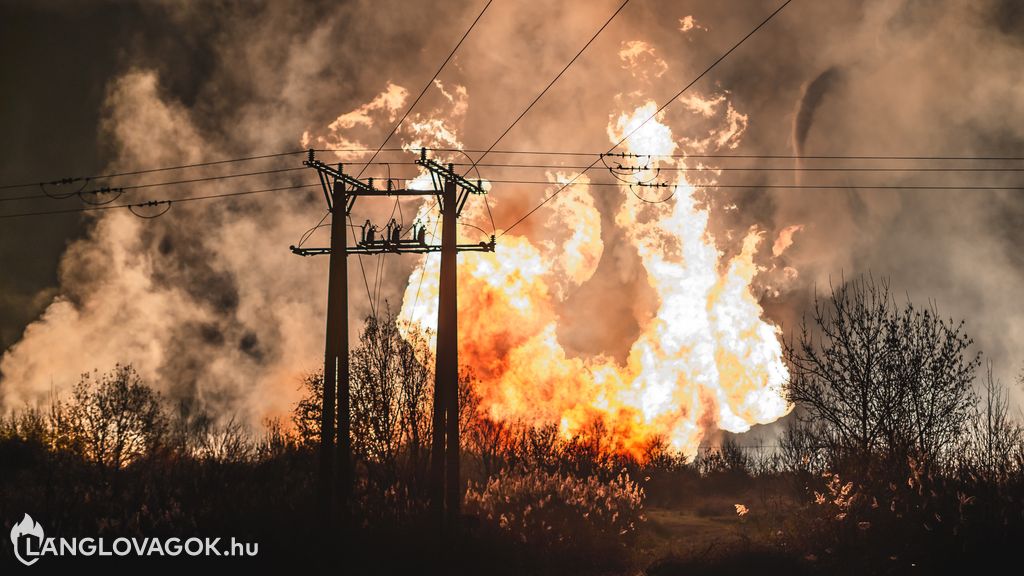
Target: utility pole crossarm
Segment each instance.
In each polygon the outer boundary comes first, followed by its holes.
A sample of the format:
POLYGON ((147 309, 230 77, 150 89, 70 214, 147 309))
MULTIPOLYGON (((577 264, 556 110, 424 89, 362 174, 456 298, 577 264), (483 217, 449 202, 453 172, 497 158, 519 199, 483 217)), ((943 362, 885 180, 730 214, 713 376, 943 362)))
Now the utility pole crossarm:
POLYGON ((480 181, 474 183, 466 179, 454 171, 452 168, 444 166, 433 160, 420 157, 415 163, 438 175, 444 180, 453 181, 460 187, 466 191, 473 194, 482 195, 487 194, 480 181))
POLYGON ((343 173, 341 169, 341 165, 336 169, 314 158, 315 151, 311 149, 309 152, 309 158, 303 162, 304 166, 310 167, 315 169, 322 174, 331 176, 335 179, 345 183, 352 188, 352 191, 361 191, 367 193, 375 192, 373 188, 360 180, 343 173))
MULTIPOLYGON (((442 251, 442 245, 423 244, 416 240, 402 240, 397 243, 381 241, 369 242, 361 242, 356 246, 346 248, 346 254, 357 254, 370 255, 384 253, 432 253, 442 251)), ((495 252, 496 238, 492 236, 487 242, 457 244, 455 249, 459 252, 495 252)), ((310 256, 327 255, 331 254, 331 249, 326 247, 308 248, 301 248, 293 245, 289 247, 292 253, 302 256, 310 256)))
MULTIPOLYGON (((456 172, 451 164, 445 166, 433 160, 426 158, 426 149, 421 147, 421 154, 416 164, 428 170, 434 180, 436 188, 440 191, 444 183, 451 183, 461 189, 454 201, 454 217, 459 217, 469 195, 483 195, 487 193, 479 180, 475 183, 471 182, 456 172)), ((438 199, 441 204, 442 213, 445 211, 443 194, 439 194, 438 199)))
POLYGON ((333 177, 336 181, 345 183, 350 187, 344 192, 350 196, 374 196, 378 197, 401 196, 415 196, 420 197, 433 192, 423 190, 390 188, 391 180, 387 181, 389 188, 379 189, 372 186, 373 179, 371 178, 365 183, 318 161, 311 163, 304 161, 304 165, 314 168, 326 175, 333 177))

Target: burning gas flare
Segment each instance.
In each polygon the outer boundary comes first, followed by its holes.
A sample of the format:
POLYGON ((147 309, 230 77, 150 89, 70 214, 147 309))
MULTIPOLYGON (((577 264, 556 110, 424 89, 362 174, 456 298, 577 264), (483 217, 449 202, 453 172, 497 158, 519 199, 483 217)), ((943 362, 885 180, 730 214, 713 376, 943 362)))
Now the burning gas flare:
MULTIPOLYGON (((777 327, 762 318, 762 310, 750 289, 758 268, 753 260, 763 237, 755 228, 746 233, 740 253, 725 262, 708 231, 708 212, 698 204, 684 170, 679 172, 670 201, 647 203, 623 185, 624 203, 614 219, 639 255, 659 302, 654 317, 641 320, 641 332, 623 364, 605 356, 571 358, 559 342, 556 306, 569 290, 592 277, 604 249, 600 234, 601 219, 587 185, 569 187, 544 207, 546 237, 533 239, 512 233, 501 237, 496 253, 459 255, 459 363, 474 368, 483 417, 537 424, 556 422, 566 436, 583 432, 596 422, 603 423, 617 450, 640 457, 653 438, 665 439, 674 448, 692 457, 707 433, 717 428, 733 432, 746 432, 752 425, 772 422, 790 411, 781 387, 787 377, 777 327)), ((415 268, 405 292, 400 320, 436 329, 439 256, 429 255, 415 268)), ((685 159, 658 157, 678 150, 670 128, 658 117, 644 125, 624 143, 628 151, 652 156, 651 171, 658 165, 685 168, 685 159)), ((609 122, 608 135, 614 143, 656 111, 655 103, 648 103, 609 122)), ((571 178, 572 174, 548 173, 554 187, 571 178)), ((476 207, 471 202, 462 218, 477 221, 476 207)), ((419 216, 433 223, 438 217, 424 206, 419 216)), ((673 189, 638 189, 663 195, 673 189)), ((479 240, 466 233, 465 241, 479 240)))

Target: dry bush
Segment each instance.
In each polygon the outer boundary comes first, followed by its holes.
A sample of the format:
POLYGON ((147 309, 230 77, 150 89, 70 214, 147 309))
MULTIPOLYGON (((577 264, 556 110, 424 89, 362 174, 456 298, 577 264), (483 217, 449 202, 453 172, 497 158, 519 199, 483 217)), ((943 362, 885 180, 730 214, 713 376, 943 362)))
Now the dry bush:
POLYGON ((508 537, 527 546, 533 551, 566 554, 570 557, 593 556, 608 560, 608 556, 621 556, 622 551, 634 540, 638 528, 643 520, 644 490, 624 472, 608 482, 593 476, 584 478, 536 469, 518 471, 505 470, 481 485, 471 484, 465 495, 465 510, 479 518, 484 529, 508 537))

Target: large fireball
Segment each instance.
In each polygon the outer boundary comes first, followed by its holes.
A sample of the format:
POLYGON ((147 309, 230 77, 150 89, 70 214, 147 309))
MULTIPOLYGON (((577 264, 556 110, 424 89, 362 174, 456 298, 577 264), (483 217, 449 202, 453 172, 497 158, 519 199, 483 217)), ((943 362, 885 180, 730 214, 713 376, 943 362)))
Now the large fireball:
MULTIPOLYGON (((611 434, 618 450, 640 457, 653 438, 665 439, 674 448, 692 457, 706 434, 716 428, 743 433, 752 425, 772 422, 790 411, 781 388, 787 376, 777 328, 762 317, 762 309, 750 290, 757 268, 753 260, 762 238, 756 230, 749 231, 738 254, 725 262, 708 230, 708 214, 695 200, 685 170, 660 172, 676 175, 671 188, 639 189, 655 198, 674 192, 666 202, 646 202, 624 183, 620 191, 626 199, 614 220, 637 251, 658 301, 655 315, 641 320, 641 331, 623 364, 605 356, 571 358, 559 342, 557 304, 568 290, 590 279, 602 256, 601 220, 585 176, 562 192, 533 217, 547 219, 542 229, 559 231, 554 239, 536 240, 513 232, 501 237, 495 253, 459 255, 459 364, 473 367, 484 417, 535 424, 557 423, 565 435, 579 433, 599 420, 611 434)), ((411 276, 399 319, 436 329, 439 256, 425 256, 411 276)), ((685 168, 685 159, 668 157, 678 149, 670 128, 657 118, 645 124, 623 144, 628 152, 652 156, 651 167, 685 168)), ((613 143, 631 131, 656 110, 650 102, 612 119, 607 130, 613 143)), ((549 173, 553 191, 575 174, 549 173)), ((420 217, 437 219, 425 206, 420 217)))

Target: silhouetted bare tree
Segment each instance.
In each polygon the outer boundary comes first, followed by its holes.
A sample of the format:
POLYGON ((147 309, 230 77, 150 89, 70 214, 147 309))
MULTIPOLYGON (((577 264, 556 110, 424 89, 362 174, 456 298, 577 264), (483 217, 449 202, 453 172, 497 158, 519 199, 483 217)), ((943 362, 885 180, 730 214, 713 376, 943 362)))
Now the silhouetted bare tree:
POLYGON ((118 365, 110 372, 101 375, 85 373, 73 390, 73 400, 68 407, 67 416, 71 434, 86 456, 95 463, 118 470, 135 459, 148 453, 161 442, 166 430, 167 419, 161 408, 159 394, 144 384, 132 365, 118 365))
MULTIPOLYGON (((358 458, 373 465, 374 470, 382 471, 390 482, 401 476, 411 481, 424 476, 429 457, 431 429, 431 400, 433 388, 432 363, 427 334, 417 327, 402 327, 395 316, 389 313, 383 319, 367 318, 357 346, 350 354, 351 413, 353 449, 358 458)), ((292 411, 292 420, 300 443, 308 448, 315 448, 319 443, 323 382, 322 370, 305 374, 301 386, 305 394, 292 411)))
POLYGON ((885 281, 877 283, 871 277, 854 280, 831 290, 831 298, 825 303, 816 297, 811 326, 805 319, 798 336, 785 344, 785 354, 791 369, 786 393, 812 423, 817 442, 837 457, 854 456, 861 461, 873 454, 899 459, 911 454, 932 460, 942 460, 962 445, 976 404, 972 384, 981 355, 967 353, 972 342, 964 332, 963 323, 942 320, 933 308, 918 310, 910 303, 898 308, 885 281))
POLYGON ((304 374, 299 388, 304 392, 303 397, 298 401, 292 412, 292 422, 295 427, 300 444, 310 449, 314 449, 319 446, 320 438, 323 389, 323 374, 322 369, 304 374))
POLYGON ((395 316, 389 312, 381 319, 371 317, 366 320, 357 348, 352 351, 350 363, 353 443, 356 453, 382 465, 392 477, 398 472, 400 451, 408 450, 410 464, 417 470, 425 460, 423 454, 429 442, 430 420, 431 365, 430 354, 425 336, 416 329, 410 328, 403 333, 395 316))
MULTIPOLYGON (((432 430, 433 363, 428 341, 428 334, 417 326, 407 326, 397 348, 400 392, 399 417, 401 441, 408 454, 408 471, 411 479, 425 478, 432 430)), ((392 318, 393 326, 397 331, 398 325, 392 318)))
POLYGON ((975 419, 973 433, 972 452, 969 456, 986 479, 997 481, 1005 480, 1020 463, 1015 462, 1015 457, 1024 440, 1024 428, 1011 417, 1009 390, 995 378, 991 364, 988 364, 975 419))

